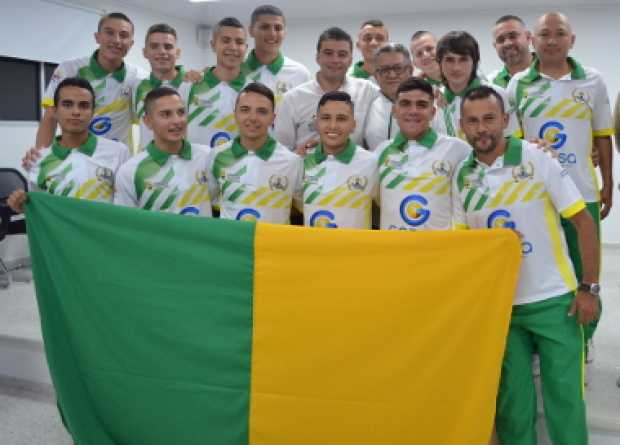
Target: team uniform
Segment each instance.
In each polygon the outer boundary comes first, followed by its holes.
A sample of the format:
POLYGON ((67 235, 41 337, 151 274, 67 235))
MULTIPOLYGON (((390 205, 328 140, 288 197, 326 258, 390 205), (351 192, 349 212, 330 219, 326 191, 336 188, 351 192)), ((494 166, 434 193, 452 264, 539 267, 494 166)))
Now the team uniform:
POLYGON ((305 66, 279 53, 277 58, 270 65, 263 65, 256 56, 253 49, 243 65, 243 70, 247 78, 251 82, 258 82, 262 83, 271 89, 275 95, 276 107, 282 102, 285 93, 295 87, 310 80, 312 76, 305 66))
POLYGON ((532 355, 536 349, 540 356, 544 409, 551 441, 555 444, 587 444, 587 429, 583 388, 583 332, 575 317, 567 315, 577 284, 559 217, 569 218, 586 208, 584 200, 570 177, 558 162, 532 144, 512 137, 507 140, 506 153, 489 166, 478 161, 473 153, 458 167, 453 180, 454 217, 457 227, 484 228, 511 228, 522 233, 522 261, 505 353, 497 405, 496 426, 501 443, 529 445, 535 444, 536 395, 531 369, 532 355))
POLYGON ((119 168, 129 157, 129 152, 126 146, 122 143, 103 138, 97 137, 89 133, 87 141, 81 147, 71 148, 60 145, 60 136, 54 138, 52 146, 42 149, 41 155, 27 175, 31 185, 30 189, 36 191, 44 191, 56 195, 101 202, 112 202, 115 188, 115 176, 119 168))
POLYGON ((46 89, 42 102, 43 107, 54 106, 54 94, 61 81, 68 77, 78 77, 89 81, 95 92, 95 111, 89 129, 94 135, 120 141, 131 147, 131 126, 132 122, 131 104, 132 86, 136 84, 139 79, 146 77, 145 73, 130 65, 124 64, 117 71, 110 73, 103 69, 97 60, 98 50, 91 56, 63 62, 56 68, 46 89))
POLYGON ((444 85, 443 94, 446 104, 443 109, 438 109, 438 113, 442 115, 445 128, 448 135, 466 139, 460 128, 460 109, 463 96, 469 91, 482 85, 493 87, 500 95, 504 101, 507 113, 509 114, 509 123, 503 135, 508 136, 513 135, 518 133, 518 124, 515 114, 509 110, 506 90, 495 85, 489 84, 486 80, 476 77, 469 84, 462 93, 456 94, 444 85))
POLYGON ((248 84, 242 70, 238 77, 228 82, 221 81, 213 74, 214 66, 206 70, 202 81, 192 85, 189 100, 188 133, 194 141, 213 147, 228 142, 238 135, 238 128, 234 118, 234 107, 239 92, 248 84))
POLYGON ((303 190, 302 195, 297 197, 297 207, 303 210, 305 226, 335 228, 351 228, 370 229, 372 200, 376 197, 376 189, 378 182, 378 172, 376 155, 356 145, 353 141, 349 140, 345 149, 337 155, 329 155, 324 152, 322 145, 317 146, 314 152, 307 155, 304 160, 303 190))
POLYGON ((458 164, 471 153, 471 147, 460 139, 439 134, 432 129, 428 129, 418 140, 409 140, 401 133, 381 147, 378 152, 379 178, 380 228, 386 230, 447 230, 453 227, 452 219, 451 184, 452 176, 458 164))
POLYGON ((300 188, 303 169, 302 159, 274 139, 269 137, 265 145, 255 151, 248 150, 241 145, 238 138, 214 149, 210 155, 208 169, 210 189, 213 196, 214 205, 219 205, 221 218, 241 220, 247 220, 281 224, 289 224, 293 198, 300 188))
POLYGON ((357 62, 349 69, 348 74, 349 76, 360 79, 367 80, 375 84, 377 83, 374 75, 370 73, 363 68, 364 62, 363 60, 357 62))
MULTIPOLYGON (((147 94, 154 89, 161 87, 168 87, 173 89, 179 93, 184 104, 188 105, 192 83, 183 81, 186 73, 182 65, 176 67, 178 73, 173 80, 163 80, 157 79, 152 72, 149 78, 139 81, 133 91, 132 109, 133 113, 134 123, 139 123, 140 127, 140 141, 139 146, 140 150, 144 150, 147 145, 153 140, 153 134, 143 121, 144 113, 144 100, 147 94)), ((190 135, 187 139, 191 139, 190 135)))
MULTIPOLYGON (((505 89, 507 88, 509 83, 513 76, 511 75, 506 66, 491 72, 487 77, 489 81, 493 84, 505 89)), ((532 52, 532 60, 536 60, 536 54, 532 52)))
MULTIPOLYGON (((275 135, 277 140, 288 148, 293 149, 313 138, 318 138, 318 134, 315 128, 315 117, 319 100, 325 93, 315 78, 294 88, 286 93, 278 111, 275 122, 275 135)), ((377 96, 379 91, 377 87, 367 81, 347 76, 338 91, 347 92, 351 97, 354 104, 354 116, 356 127, 351 139, 357 144, 362 144, 367 113, 371 103, 377 96)))
POLYGON ((155 211, 208 217, 212 215, 207 173, 208 156, 207 147, 183 141, 183 146, 178 154, 172 154, 162 151, 152 142, 141 152, 122 165, 118 172, 116 180, 117 190, 114 200, 115 204, 155 211))

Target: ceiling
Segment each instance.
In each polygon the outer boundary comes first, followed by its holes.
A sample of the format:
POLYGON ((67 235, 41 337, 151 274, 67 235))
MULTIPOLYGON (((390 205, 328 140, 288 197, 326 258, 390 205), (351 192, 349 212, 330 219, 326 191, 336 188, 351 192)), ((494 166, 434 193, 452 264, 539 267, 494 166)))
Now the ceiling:
MULTIPOLYGON (((467 6, 451 0, 416 1, 408 0, 306 0, 222 0, 205 3, 191 3, 187 0, 114 0, 109 3, 159 12, 196 23, 213 24, 225 16, 235 16, 244 21, 248 20, 251 12, 256 6, 267 3, 276 5, 282 9, 288 19, 343 17, 366 17, 376 16, 381 17, 426 12, 435 12, 480 9, 486 10, 497 9, 509 9, 515 6, 514 0, 469 0, 467 6), (354 11, 350 6, 355 5, 354 11)), ((596 0, 592 2, 581 0, 550 0, 543 3, 547 8, 581 5, 617 5, 619 0, 596 0)), ((518 4, 519 8, 542 7, 540 0, 520 0, 518 4)), ((101 0, 71 0, 70 2, 101 8, 101 0)))

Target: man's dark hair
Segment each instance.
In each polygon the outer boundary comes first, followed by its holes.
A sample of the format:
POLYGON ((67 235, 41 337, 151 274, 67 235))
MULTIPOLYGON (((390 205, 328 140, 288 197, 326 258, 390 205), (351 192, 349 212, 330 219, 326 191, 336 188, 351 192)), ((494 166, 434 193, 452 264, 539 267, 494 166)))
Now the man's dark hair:
POLYGON ((226 17, 222 19, 215 25, 215 26, 213 30, 213 36, 217 35, 217 34, 223 26, 224 27, 230 27, 244 29, 243 25, 237 18, 233 17, 226 17))
POLYGON ((466 102, 470 101, 486 99, 492 97, 494 97, 499 104, 502 113, 505 113, 505 108, 504 101, 501 95, 493 88, 489 86, 484 85, 472 89, 466 92, 461 102, 461 115, 463 112, 464 106, 466 102))
POLYGON ((366 27, 364 26, 381 27, 385 27, 384 23, 381 20, 377 19, 369 19, 362 23, 362 24, 360 27, 360 29, 366 27))
POLYGON ((282 10, 276 6, 270 5, 261 5, 254 9, 251 15, 251 20, 250 27, 253 27, 258 20, 259 17, 263 15, 269 15, 281 17, 285 23, 285 18, 282 10))
POLYGON ((414 32, 410 40, 411 41, 415 40, 423 36, 424 35, 428 35, 426 34, 432 35, 432 33, 428 31, 424 30, 420 30, 415 32, 414 32))
POLYGON ((463 56, 471 56, 473 63, 472 70, 469 81, 471 82, 476 76, 477 71, 480 58, 479 46, 477 41, 472 35, 465 31, 451 31, 442 37, 437 44, 436 54, 437 56, 437 60, 441 65, 441 62, 448 52, 451 52, 463 56))
POLYGON ((504 15, 498 19, 495 23, 495 25, 498 25, 505 22, 512 21, 516 21, 520 23, 524 26, 525 26, 525 22, 518 16, 508 14, 510 15, 504 15))
POLYGON ((272 106, 272 112, 275 108, 275 98, 274 94, 272 90, 262 83, 258 82, 252 82, 244 87, 240 92, 236 100, 235 109, 237 105, 242 94, 247 93, 255 93, 263 96, 267 98, 271 102, 272 106))
POLYGON ((150 91, 146 96, 144 100, 144 110, 145 114, 149 114, 154 102, 158 99, 168 96, 177 96, 181 98, 179 93, 175 90, 169 87, 159 87, 150 91))
POLYGON ((346 41, 349 43, 350 49, 352 52, 353 48, 353 42, 351 36, 347 32, 342 29, 338 27, 330 27, 321 33, 318 40, 317 47, 317 52, 320 52, 322 43, 327 40, 346 41))
POLYGON ((416 90, 422 91, 430 96, 432 102, 434 99, 434 94, 433 87, 425 80, 421 78, 417 77, 410 77, 402 82, 397 88, 396 97, 401 93, 416 90))
POLYGON ((130 24, 131 26, 132 32, 133 34, 134 29, 134 25, 132 21, 130 20, 128 16, 123 13, 119 12, 113 12, 105 14, 101 17, 98 23, 98 32, 100 32, 104 22, 110 19, 117 19, 122 20, 130 24))
POLYGON ((95 92, 91 84, 86 80, 81 78, 75 77, 69 77, 62 80, 55 90, 53 100, 54 100, 54 104, 57 108, 58 104, 61 90, 66 87, 76 87, 88 90, 91 95, 92 101, 92 109, 96 108, 95 107, 95 92))
POLYGON ((150 26, 146 33, 145 42, 148 42, 149 37, 151 34, 158 33, 169 34, 175 37, 175 41, 177 38, 177 33, 175 29, 169 25, 164 23, 158 23, 150 26))
POLYGON ((325 104, 330 101, 337 101, 346 103, 350 106, 352 114, 354 111, 354 104, 350 95, 343 91, 331 91, 333 92, 328 92, 323 95, 319 101, 317 108, 317 112, 325 104))

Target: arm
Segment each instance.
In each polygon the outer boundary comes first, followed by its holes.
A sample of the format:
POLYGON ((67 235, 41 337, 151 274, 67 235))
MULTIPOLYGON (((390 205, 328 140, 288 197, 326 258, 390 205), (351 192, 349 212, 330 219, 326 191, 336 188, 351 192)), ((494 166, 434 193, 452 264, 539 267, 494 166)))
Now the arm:
POLYGON ((41 148, 50 146, 52 142, 54 136, 56 132, 57 122, 53 111, 50 107, 46 107, 42 118, 38 128, 36 137, 35 148, 39 149, 41 148))
POLYGON ((609 213, 612 206, 613 184, 613 170, 612 172, 613 160, 612 142, 610 136, 593 137, 593 148, 598 154, 599 166, 603 183, 601 191, 600 205, 601 207, 601 219, 604 219, 609 213))
POLYGON ((614 113, 614 122, 615 136, 616 148, 620 154, 620 94, 619 92, 615 106, 614 113))
MULTIPOLYGON (((583 282, 588 283, 598 283, 599 269, 599 245, 597 233, 594 221, 587 209, 583 209, 570 218, 577 231, 579 247, 583 265, 583 282)), ((577 314, 579 324, 585 324, 590 323, 598 317, 599 307, 597 297, 587 292, 578 290, 570 309, 569 314, 573 315, 577 314)))

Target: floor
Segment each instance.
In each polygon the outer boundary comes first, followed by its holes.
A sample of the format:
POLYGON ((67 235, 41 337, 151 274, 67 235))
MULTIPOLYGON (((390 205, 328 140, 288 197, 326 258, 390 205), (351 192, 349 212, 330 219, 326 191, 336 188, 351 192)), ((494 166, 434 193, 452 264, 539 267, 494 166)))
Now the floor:
MULTIPOLYGON (((11 363, 17 355, 28 351, 41 354, 41 336, 32 283, 14 283, 7 289, 0 290, 0 445, 71 445, 72 441, 63 428, 56 408, 53 388, 49 384, 49 379, 42 354, 38 371, 29 375, 12 372, 12 377, 1 376, 11 369, 11 363), (14 378, 22 376, 28 379, 14 378)), ((596 337, 595 362, 588 367, 588 378, 587 397, 589 422, 591 432, 590 445, 620 445, 620 388, 616 385, 620 374, 620 247, 606 247, 603 252, 603 273, 602 278, 604 313, 596 337)), ((541 425, 541 444, 548 444, 541 425)), ((17 271, 27 277, 28 271, 17 271)))

